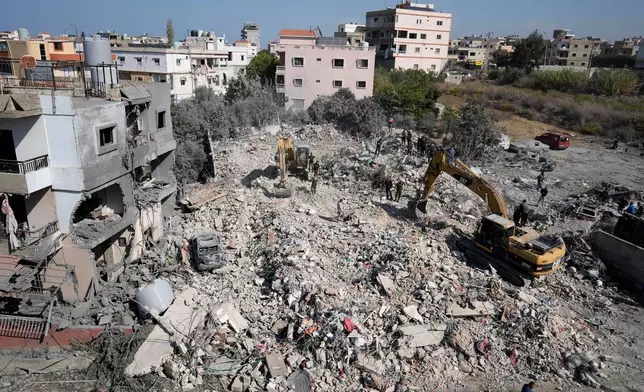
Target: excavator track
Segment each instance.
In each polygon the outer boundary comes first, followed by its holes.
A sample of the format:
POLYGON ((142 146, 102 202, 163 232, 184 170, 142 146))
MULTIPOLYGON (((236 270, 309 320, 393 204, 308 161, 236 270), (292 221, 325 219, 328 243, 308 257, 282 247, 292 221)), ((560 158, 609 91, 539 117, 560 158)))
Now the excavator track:
POLYGON ((521 287, 529 286, 533 277, 525 272, 515 267, 511 261, 502 259, 495 255, 489 253, 477 246, 475 242, 470 238, 465 238, 459 240, 456 244, 459 250, 464 253, 465 257, 473 264, 483 269, 488 269, 490 265, 496 270, 499 276, 516 286, 521 287))

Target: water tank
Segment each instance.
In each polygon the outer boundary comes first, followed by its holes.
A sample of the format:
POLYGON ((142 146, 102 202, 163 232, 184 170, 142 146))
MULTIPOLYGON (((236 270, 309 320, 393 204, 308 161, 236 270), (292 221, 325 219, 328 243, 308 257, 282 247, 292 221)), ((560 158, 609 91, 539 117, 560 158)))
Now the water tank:
POLYGON ((102 67, 102 65, 113 65, 111 48, 109 39, 98 37, 85 37, 83 43, 85 63, 90 69, 92 83, 104 83, 108 85, 118 83, 118 78, 117 71, 115 66, 109 67, 102 67))
POLYGON ((204 32, 203 30, 197 30, 197 37, 202 37, 204 32))
POLYGON ((18 30, 18 34, 19 40, 24 41, 29 40, 30 38, 28 30, 25 28, 19 28, 18 30))
POLYGON ((363 50, 368 50, 369 48, 369 43, 367 42, 363 42, 362 41, 361 46, 363 50))

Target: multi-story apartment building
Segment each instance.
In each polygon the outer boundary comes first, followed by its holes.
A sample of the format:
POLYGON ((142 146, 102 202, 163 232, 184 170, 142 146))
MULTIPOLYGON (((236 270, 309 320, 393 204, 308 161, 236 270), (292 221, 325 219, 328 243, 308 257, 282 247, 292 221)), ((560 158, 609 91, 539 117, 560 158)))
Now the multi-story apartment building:
POLYGON ((375 48, 371 48, 365 44, 358 46, 348 46, 345 38, 318 37, 313 30, 300 30, 282 29, 279 33, 279 42, 273 43, 270 47, 279 58, 279 63, 276 74, 276 85, 278 93, 283 94, 287 108, 305 109, 319 96, 330 95, 342 88, 346 88, 352 91, 358 99, 365 97, 372 96, 375 64, 375 48))
POLYGON ((644 37, 629 37, 609 44, 608 43, 603 46, 602 50, 602 54, 613 55, 620 55, 637 57, 641 46, 644 46, 644 37))
POLYGON ((504 40, 500 38, 479 36, 470 36, 452 40, 450 41, 449 54, 449 59, 459 62, 464 62, 478 67, 483 65, 487 62, 493 61, 493 56, 501 47, 504 42, 504 40))
POLYGON ((123 79, 139 81, 147 81, 170 84, 172 100, 177 101, 192 97, 196 88, 202 86, 210 87, 217 93, 225 93, 230 80, 244 73, 246 67, 257 52, 257 47, 245 45, 235 46, 227 44, 224 37, 216 37, 213 33, 205 32, 200 34, 198 30, 194 30, 179 47, 170 47, 166 44, 139 44, 121 41, 120 46, 111 46, 123 79))
POLYGON ((171 171, 175 146, 172 130, 169 88, 167 84, 136 85, 119 81, 115 66, 101 64, 111 58, 109 43, 85 41, 87 61, 38 66, 48 68, 20 80, 6 78, 0 99, 0 197, 3 203, 0 219, 0 291, 39 305, 49 298, 66 302, 83 301, 93 292, 99 280, 111 282, 123 271, 124 262, 139 259, 147 241, 158 241, 163 233, 163 218, 173 211, 176 183, 171 171), (70 66, 74 71, 69 76, 58 78, 52 68, 70 66))
POLYGON ((420 69, 436 72, 442 71, 448 60, 452 16, 448 13, 444 13, 436 11, 433 4, 422 4, 404 0, 401 4, 397 4, 395 8, 389 8, 385 10, 366 12, 366 39, 370 45, 375 47, 377 52, 377 62, 387 68, 420 69))
POLYGON ((241 31, 241 40, 250 42, 259 51, 261 48, 260 29, 258 24, 253 22, 246 22, 243 27, 241 31))
POLYGON ((581 38, 576 38, 569 30, 563 29, 556 29, 553 34, 553 40, 548 43, 546 53, 546 65, 571 66, 586 67, 590 66, 592 57, 601 53, 602 46, 605 41, 600 38, 589 37, 581 38))
POLYGON ((365 41, 365 25, 362 25, 354 23, 347 23, 338 25, 338 31, 334 33, 334 37, 339 38, 345 38, 348 44, 353 46, 360 45, 365 41))

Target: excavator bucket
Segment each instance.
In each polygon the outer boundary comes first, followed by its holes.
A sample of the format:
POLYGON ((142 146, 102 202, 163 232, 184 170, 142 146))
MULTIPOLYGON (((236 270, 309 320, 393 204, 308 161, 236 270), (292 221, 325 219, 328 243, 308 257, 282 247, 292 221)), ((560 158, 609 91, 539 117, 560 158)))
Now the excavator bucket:
POLYGON ((277 184, 274 186, 273 193, 273 197, 280 198, 287 198, 291 197, 293 193, 293 188, 289 185, 285 185, 277 184))
POLYGON ((412 216, 413 216, 417 219, 422 220, 426 218, 427 214, 427 206, 428 200, 427 199, 423 200, 412 200, 408 202, 408 209, 412 216))

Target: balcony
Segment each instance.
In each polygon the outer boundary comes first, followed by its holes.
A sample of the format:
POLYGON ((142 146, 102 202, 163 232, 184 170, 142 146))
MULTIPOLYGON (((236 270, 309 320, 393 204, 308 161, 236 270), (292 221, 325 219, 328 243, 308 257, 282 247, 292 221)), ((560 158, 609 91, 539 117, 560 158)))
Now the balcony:
POLYGON ((0 160, 0 193, 7 193, 28 195, 29 194, 45 188, 51 186, 51 180, 48 156, 42 156, 26 161, 4 160, 0 160))
MULTIPOLYGON (((55 242, 57 238, 57 233, 59 233, 59 224, 57 220, 36 229, 19 229, 15 231, 16 238, 20 243, 20 247, 16 249, 10 245, 9 237, 4 226, 0 225, 0 254, 9 254, 24 259, 34 261, 39 261, 47 257, 55 248, 55 242)), ((26 222, 18 226, 26 226, 26 222)))
POLYGON ((285 71, 285 66, 277 66, 276 69, 276 74, 279 75, 284 75, 285 71))

